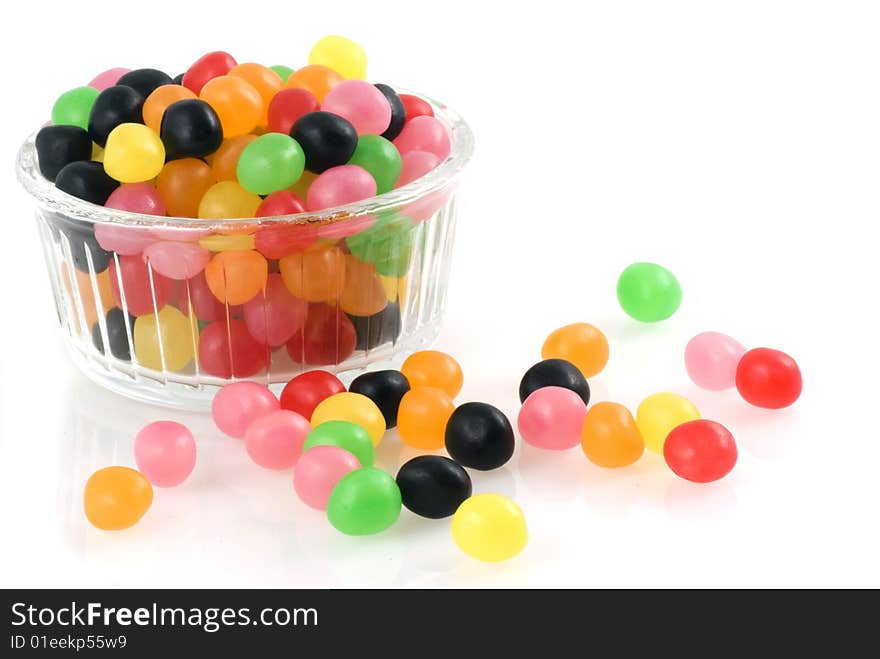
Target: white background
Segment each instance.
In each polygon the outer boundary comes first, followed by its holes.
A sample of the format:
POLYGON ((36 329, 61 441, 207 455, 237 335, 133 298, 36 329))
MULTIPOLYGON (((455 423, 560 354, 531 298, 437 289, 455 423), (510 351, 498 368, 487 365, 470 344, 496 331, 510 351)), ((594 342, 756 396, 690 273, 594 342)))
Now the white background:
MULTIPOLYGON (((876 2, 742 0, 727 2, 311 2, 18 3, 0 25, 3 73, 0 191, 5 202, 0 305, 0 585, 5 586, 610 586, 879 586, 878 497, 878 177, 880 170, 880 21, 876 2), (532 540, 523 554, 503 565, 479 565, 454 548, 445 521, 423 520, 405 511, 395 528, 372 538, 344 538, 294 497, 290 473, 268 473, 249 462, 239 442, 219 435, 207 416, 167 412, 106 393, 75 372, 63 352, 28 198, 15 182, 11 164, 19 143, 45 120, 55 96, 110 66, 157 67, 176 75, 207 50, 227 49, 240 60, 303 66, 312 43, 327 32, 351 36, 368 49, 372 78, 427 92, 462 112, 477 136, 477 151, 465 179, 448 315, 437 347, 457 356, 467 378, 459 400, 486 400, 516 417, 519 376, 536 360, 545 334, 560 324, 589 320, 607 331, 613 350, 608 368, 592 382, 595 397, 634 406, 649 393, 668 389, 691 397, 705 415, 728 425, 737 437, 741 460, 728 478, 703 487, 678 480, 653 454, 621 472, 594 468, 577 448, 560 455, 519 447, 512 461, 498 472, 475 475, 475 491, 496 491, 515 498, 527 515, 532 540), (158 490, 149 515, 129 531, 105 534, 88 526, 81 511, 81 487, 92 470, 114 463, 132 465, 132 437, 141 426, 162 417, 188 422, 199 441, 199 463, 189 482, 175 490, 158 490), (682 350, 690 336, 709 328, 730 333, 749 347, 775 346, 798 358, 806 383, 798 405, 782 412, 751 409, 732 392, 704 393, 690 384, 683 369, 682 350), (684 305, 670 321, 650 327, 630 321, 617 306, 614 289, 618 272, 637 259, 661 262, 676 273, 684 288, 684 305)), ((393 472, 409 454, 391 434, 380 448, 380 464, 393 472)))

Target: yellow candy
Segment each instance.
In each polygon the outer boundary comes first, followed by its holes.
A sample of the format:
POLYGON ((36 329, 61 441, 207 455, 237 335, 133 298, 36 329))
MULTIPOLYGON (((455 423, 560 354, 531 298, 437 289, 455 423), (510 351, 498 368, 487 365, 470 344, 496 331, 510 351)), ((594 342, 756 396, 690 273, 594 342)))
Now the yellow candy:
POLYGON ((408 279, 406 276, 399 278, 388 277, 379 275, 384 287, 388 301, 393 303, 396 302, 405 303, 408 287, 408 279))
POLYGON ((236 181, 220 181, 209 188, 201 199, 198 210, 198 217, 204 219, 253 218, 262 200, 259 196, 248 191, 236 181))
POLYGON ((205 237, 198 241, 200 246, 212 252, 218 252, 238 250, 253 250, 255 247, 255 239, 254 235, 250 234, 226 235, 218 234, 205 237))
POLYGON ((362 80, 366 78, 367 68, 367 57, 363 48, 356 43, 346 38, 340 36, 330 35, 322 38, 314 45, 309 56, 309 64, 324 66, 334 70, 346 79, 362 80))
POLYGON ((453 516, 451 524, 451 534, 456 545, 466 554, 478 560, 489 562, 497 562, 507 560, 518 554, 526 546, 528 539, 528 530, 523 512, 512 500, 497 494, 486 493, 473 496, 464 501, 453 516))
POLYGON ((676 427, 686 422, 701 418, 698 410, 689 400, 677 394, 665 392, 652 395, 643 400, 637 409, 636 418, 636 424, 649 450, 662 455, 664 443, 669 433, 676 427))
POLYGON ((91 160, 99 162, 103 162, 104 156, 104 148, 93 142, 92 147, 92 151, 91 160))
POLYGON ((386 423, 382 413, 373 401, 362 394, 347 392, 342 392, 331 396, 322 401, 314 410, 311 419, 312 429, 327 421, 336 420, 348 421, 364 428, 370 436, 374 446, 379 444, 386 430, 386 423))
POLYGON ((164 357, 165 371, 180 371, 192 360, 196 350, 198 333, 197 322, 193 315, 189 318, 173 306, 167 305, 160 310, 158 314, 148 314, 137 318, 134 327, 134 335, 135 353, 139 363, 144 366, 156 370, 162 370, 164 357))
POLYGON ((132 183, 148 181, 159 175, 165 163, 165 148, 159 136, 145 125, 133 123, 123 123, 114 128, 108 137, 104 151, 104 169, 109 176, 122 183, 132 183))

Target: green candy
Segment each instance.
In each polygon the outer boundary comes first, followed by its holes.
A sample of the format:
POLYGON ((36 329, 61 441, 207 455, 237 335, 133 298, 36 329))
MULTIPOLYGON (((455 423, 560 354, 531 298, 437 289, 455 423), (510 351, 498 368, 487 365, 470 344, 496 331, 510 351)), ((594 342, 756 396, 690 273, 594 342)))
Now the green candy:
POLYGON ((304 153, 298 142, 291 137, 281 133, 267 133, 254 140, 245 147, 239 158, 236 171, 239 183, 246 189, 254 194, 265 195, 288 188, 298 181, 304 171, 305 163, 304 153))
POLYGON ((626 268, 620 276, 617 285, 617 298, 623 310, 634 319, 644 322, 657 322, 668 318, 674 314, 681 304, 682 292, 679 282, 671 272, 660 265, 642 262, 633 264, 626 268))
POLYGON ((402 504, 400 491, 393 477, 387 473, 377 468, 361 468, 346 474, 336 485, 332 491, 327 506, 327 515, 330 522, 337 530, 348 535, 366 535, 378 533, 390 527, 399 517, 402 504))
POLYGON ((355 235, 349 236, 346 240, 347 245, 352 254, 362 261, 373 263, 379 274, 388 277, 402 277, 408 272, 412 250, 413 223, 410 218, 392 213, 381 216, 373 226, 355 235))
POLYGON ((362 467, 372 467, 375 459, 375 450, 370 435, 362 426, 346 421, 335 420, 325 422, 312 429, 306 437, 303 447, 303 453, 316 446, 336 446, 352 453, 358 460, 362 467))
POLYGON ((51 120, 54 125, 74 125, 88 131, 89 117, 93 106, 99 94, 97 89, 86 86, 72 89, 64 93, 56 100, 51 112, 51 120))
POLYGON ((282 65, 275 65, 268 67, 277 73, 281 78, 284 83, 286 83, 289 77, 295 70, 289 67, 282 65))
POLYGON ((348 164, 357 165, 368 171, 376 181, 378 195, 392 190, 400 175, 402 166, 401 156, 396 147, 388 140, 378 135, 361 135, 358 139, 356 148, 348 164))

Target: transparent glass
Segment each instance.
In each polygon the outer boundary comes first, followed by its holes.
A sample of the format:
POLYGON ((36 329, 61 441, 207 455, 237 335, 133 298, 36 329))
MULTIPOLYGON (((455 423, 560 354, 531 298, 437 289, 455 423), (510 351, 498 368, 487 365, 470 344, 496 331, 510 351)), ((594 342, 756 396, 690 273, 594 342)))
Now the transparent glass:
POLYGON ((449 129, 453 148, 447 160, 420 179, 369 200, 324 211, 277 217, 212 220, 152 216, 113 210, 81 201, 58 190, 39 173, 33 135, 18 151, 17 177, 35 200, 37 221, 60 324, 73 359, 87 377, 118 393, 155 404, 192 409, 206 408, 218 387, 241 378, 263 382, 276 391, 298 373, 317 368, 333 371, 346 381, 367 369, 397 367, 408 354, 427 346, 436 338, 444 310, 456 218, 456 195, 461 172, 471 156, 474 142, 469 127, 452 109, 434 101, 435 116, 449 129), (117 251, 104 250, 112 242, 117 251))

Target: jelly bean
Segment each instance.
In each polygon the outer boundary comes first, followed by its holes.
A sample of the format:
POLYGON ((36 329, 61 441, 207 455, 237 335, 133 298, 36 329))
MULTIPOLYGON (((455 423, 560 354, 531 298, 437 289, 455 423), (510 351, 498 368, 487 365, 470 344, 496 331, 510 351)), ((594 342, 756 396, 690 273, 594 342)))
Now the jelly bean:
MULTIPOLYGON (((274 96, 283 89, 284 83, 279 75, 270 68, 256 63, 244 63, 236 66, 229 70, 228 75, 242 78, 257 90, 262 97, 264 109, 267 109, 274 96)), ((265 112, 260 124, 264 126, 268 123, 265 112)))
POLYGON ((314 45, 310 53, 308 61, 310 65, 321 65, 336 71, 344 78, 350 80, 362 80, 366 77, 367 65, 367 57, 363 48, 353 41, 341 36, 331 35, 322 38, 314 45))
POLYGON ((117 85, 106 89, 99 94, 93 105, 89 116, 88 129, 90 137, 97 145, 104 147, 111 132, 118 126, 125 123, 143 123, 142 109, 145 98, 129 86, 117 85))
MULTIPOLYGON (((105 207, 134 213, 163 216, 167 214, 164 201, 160 193, 151 183, 145 182, 124 184, 115 189, 105 203, 105 207)), ((124 227, 134 229, 136 234, 139 227, 124 227)), ((96 225, 96 232, 99 225, 96 225)))
POLYGON ((389 303, 382 312, 371 316, 349 316, 356 332, 356 350, 371 350, 386 344, 392 344, 399 338, 402 327, 401 313, 399 305, 395 303, 389 303))
POLYGON ((258 295, 244 305, 244 319, 251 334, 258 342, 275 347, 283 345, 297 332, 301 330, 305 321, 308 305, 306 301, 292 296, 284 284, 280 275, 272 273, 268 277, 264 296, 258 295))
POLYGON ((342 251, 335 247, 316 249, 283 257, 279 262, 279 269, 285 284, 294 297, 301 298, 311 302, 336 301, 340 298, 345 288, 345 277, 346 259, 342 251))
POLYGON ((312 448, 324 446, 338 447, 347 451, 356 457, 360 466, 367 467, 373 466, 375 458, 375 449, 371 437, 365 428, 352 422, 341 420, 331 420, 320 424, 314 427, 306 438, 303 448, 303 453, 308 453, 312 448))
POLYGON ((198 217, 205 219, 219 219, 250 218, 254 216, 262 200, 259 196, 247 190, 235 181, 221 181, 212 185, 204 194, 199 205, 198 217))
POLYGON ((279 401, 267 387, 258 383, 250 381, 243 381, 225 385, 215 395, 212 402, 212 418, 217 426, 224 434, 236 438, 243 438, 248 427, 259 418, 280 409, 279 401))
POLYGON ((447 423, 445 435, 445 447, 450 456, 462 466, 480 470, 490 470, 500 467, 512 457, 515 445, 513 429, 508 419, 500 410, 489 404, 477 402, 471 402, 458 406, 447 423))
MULTIPOLYGON (((263 200, 256 213, 256 217, 265 217, 291 215, 305 212, 305 206, 301 199, 288 190, 281 190, 268 195, 263 200)), ((307 226, 297 226, 293 227, 283 226, 280 228, 307 229, 307 226)), ((283 254, 269 258, 280 258, 283 254)), ((313 237, 308 244, 315 241, 313 237)), ((313 233, 317 238, 317 231, 313 233)))
POLYGON ((198 335, 194 318, 189 318, 176 308, 169 305, 162 308, 158 313, 139 316, 135 321, 133 337, 135 352, 138 361, 142 366, 158 371, 179 371, 186 367, 193 358, 198 335))
POLYGON ((432 153, 421 151, 410 151, 401 156, 401 172, 396 182, 395 187, 401 187, 420 178, 437 167, 442 161, 439 157, 432 153))
POLYGON ((398 430, 401 440, 407 445, 420 450, 441 450, 444 446, 447 423, 455 410, 455 406, 451 396, 444 390, 429 386, 418 385, 403 396, 398 411, 398 430))
POLYGON ((406 121, 406 112, 400 97, 393 88, 388 85, 377 82, 374 86, 383 94, 388 102, 391 109, 391 119, 388 128, 380 135, 387 140, 392 141, 400 134, 406 121))
MULTIPOLYGON (((95 236, 98 243, 103 249, 113 251, 120 255, 134 255, 139 254, 148 246, 157 240, 147 227, 136 227, 113 224, 95 224, 95 236)), ((150 185, 148 184, 126 184, 118 189, 130 186, 150 185)), ((113 199, 113 194, 108 201, 108 207, 116 207, 109 205, 113 199)), ((141 198, 145 206, 149 202, 141 198)), ((131 199, 132 203, 140 203, 135 199, 131 199)), ((113 202, 122 204, 123 202, 113 202)))
POLYGON ((401 94, 400 99, 405 111, 406 120, 408 121, 419 116, 434 116, 434 111, 432 105, 423 99, 413 95, 405 94, 401 94))
POLYGON ((100 530, 121 530, 131 527, 140 520, 152 504, 153 492, 150 482, 136 470, 120 466, 111 466, 96 471, 89 478, 85 486, 83 500, 85 515, 91 524, 100 530))
POLYGON ((397 521, 402 507, 400 491, 394 479, 384 471, 373 467, 358 469, 349 473, 342 478, 333 489, 327 504, 327 514, 329 522, 339 531, 348 535, 368 535, 380 532, 390 527, 397 521))
POLYGON ((655 453, 662 454, 664 441, 672 429, 686 422, 699 419, 700 415, 696 407, 688 399, 673 393, 658 393, 648 397, 641 402, 636 413, 636 423, 648 449, 655 453))
POLYGON ((485 493, 472 496, 462 503, 452 518, 451 533, 455 544, 466 554, 478 560, 486 562, 499 562, 507 560, 519 554, 528 543, 528 530, 522 510, 511 500, 501 495, 489 493, 485 493))
POLYGON ((174 280, 182 280, 194 277, 204 269, 211 258, 210 252, 198 245, 193 243, 166 241, 160 241, 153 243, 143 250, 143 257, 157 273, 174 280))
POLYGON ((331 89, 343 81, 343 77, 333 70, 327 67, 318 65, 308 65, 296 71, 289 76, 285 84, 285 88, 300 88, 308 90, 316 97, 318 101, 322 102, 331 89))
POLYGON ((120 67, 116 67, 104 71, 96 75, 88 85, 89 86, 102 91, 107 88, 116 85, 120 77, 130 71, 130 69, 120 67))
POLYGON ((713 421, 700 419, 687 422, 676 427, 669 434, 664 444, 663 453, 666 463, 675 474, 687 480, 698 483, 706 483, 721 479, 731 471, 736 463, 738 455, 737 447, 733 435, 722 425, 713 421))
POLYGON ((123 123, 114 128, 107 139, 103 165, 107 174, 121 183, 133 183, 147 181, 156 177, 163 168, 165 160, 165 149, 162 141, 156 133, 142 124, 132 123, 123 123))
POLYGON ((303 373, 293 378, 287 383, 282 391, 280 399, 281 407, 298 413, 305 417, 310 419, 317 404, 335 394, 345 392, 345 385, 335 376, 327 371, 315 370, 303 373))
POLYGON ((576 323, 559 328, 552 332, 545 341, 542 347, 542 359, 562 359, 574 364, 587 379, 600 373, 607 363, 609 356, 609 348, 607 338, 599 329, 589 323, 576 323))
POLYGON ((130 71, 124 74, 118 79, 116 84, 130 87, 136 90, 145 99, 156 89, 161 86, 169 84, 173 84, 173 80, 168 74, 156 69, 145 68, 130 71))
MULTIPOLYGON (((134 316, 124 314, 121 309, 115 307, 108 311, 105 320, 105 324, 110 353, 116 358, 128 362, 131 358, 130 335, 133 336, 134 316)), ((96 322, 92 328, 92 341, 98 351, 105 355, 103 336, 100 327, 96 322)))
POLYGON ((337 420, 348 421, 364 428, 369 434, 374 446, 379 444, 385 432, 386 428, 384 417, 374 402, 365 396, 350 392, 342 392, 326 398, 317 405, 311 417, 311 422, 313 429, 327 421, 337 420))
POLYGON ((115 189, 119 186, 119 182, 109 176, 106 172, 102 163, 90 161, 75 161, 64 166, 58 173, 55 179, 56 188, 79 199, 99 205, 103 205, 115 189))
POLYGON ((135 438, 134 445, 135 461, 140 472, 156 487, 174 487, 184 482, 194 469, 196 461, 196 444, 191 431, 184 425, 171 421, 158 421, 149 424, 140 430, 135 438))
POLYGON ((671 317, 680 306, 682 297, 680 284, 671 272, 659 265, 651 263, 634 263, 626 268, 621 274, 617 283, 617 297, 622 308, 631 317, 642 322, 657 322, 671 317))
POLYGON ((381 370, 362 374, 354 379, 349 388, 350 392, 362 394, 373 401, 382 413, 386 423, 386 428, 394 428, 397 424, 398 413, 401 401, 404 396, 410 389, 410 384, 401 372, 393 370, 381 370))
POLYGON ((59 172, 68 164, 79 161, 87 161, 91 158, 92 148, 92 143, 87 131, 77 126, 67 125, 53 125, 42 127, 35 137, 35 146, 37 153, 38 165, 43 176, 50 181, 54 182, 59 172))
POLYGON ((407 277, 400 277, 400 278, 380 276, 382 282, 386 292, 387 299, 391 302, 396 302, 405 301, 407 292, 408 284, 407 277))
POLYGON ((170 299, 173 291, 173 282, 150 268, 139 255, 120 256, 110 263, 110 285, 116 305, 135 316, 150 314, 164 307, 170 299))
POLYGON ((182 81, 184 74, 185 73, 181 73, 177 75, 172 79, 172 84, 182 86, 182 81))
POLYGON ((353 255, 361 260, 373 263, 378 273, 383 276, 400 278, 408 273, 412 252, 412 244, 413 224, 411 218, 398 214, 389 214, 382 217, 372 226, 346 239, 346 244, 353 255))
POLYGON ((253 251, 233 251, 221 252, 215 255, 205 269, 206 280, 210 289, 217 299, 227 304, 232 305, 244 304, 264 290, 268 275, 268 264, 263 256, 253 251))
POLYGON ((454 358, 443 352, 431 350, 424 350, 412 354, 403 363, 401 371, 413 388, 422 387, 433 387, 444 390, 452 399, 460 392, 463 384, 463 375, 461 367, 454 358))
POLYGON ((255 463, 267 469, 282 470, 288 469, 296 465, 302 453, 303 444, 310 429, 309 422, 299 414, 283 409, 260 416, 249 425, 245 433, 244 440, 247 453, 255 463))
POLYGON ((519 390, 519 398, 522 403, 535 391, 543 387, 553 386, 566 388, 572 390, 580 396, 585 404, 589 404, 590 396, 590 388, 582 373, 573 363, 560 359, 547 359, 536 364, 526 371, 520 383, 519 390))
POLYGON ((268 105, 267 116, 267 124, 270 131, 289 135, 293 126, 300 117, 320 109, 320 104, 313 94, 306 89, 290 88, 278 92, 271 100, 268 105))
POLYGON ((299 498, 310 507, 320 510, 325 510, 331 493, 336 484, 347 474, 362 466, 354 455, 344 449, 334 446, 318 446, 304 452, 297 465, 294 475, 294 488, 299 498))
POLYGON ((357 146, 358 136, 354 126, 347 119, 331 113, 322 111, 314 111, 301 116, 294 124, 289 134, 299 143, 305 155, 307 170, 319 174, 331 168, 343 165, 351 158, 357 146))
POLYGON ((423 151, 432 153, 442 160, 446 159, 451 151, 451 144, 449 135, 443 124, 437 118, 426 116, 421 116, 408 120, 400 134, 393 142, 402 155, 410 151, 423 151))
POLYGON ((549 386, 538 389, 529 396, 523 404, 518 416, 518 429, 524 441, 538 448, 554 450, 566 450, 578 445, 581 440, 581 431, 587 410, 586 405, 577 393, 562 387, 549 386))
POLYGON ((197 217, 200 203, 205 194, 213 183, 212 171, 210 166, 198 158, 185 158, 177 160, 172 160, 166 163, 156 180, 156 187, 165 204, 168 214, 173 216, 193 218, 197 217))
POLYGON ((257 139, 256 135, 248 134, 234 137, 224 140, 219 148, 213 155, 210 160, 213 180, 216 182, 223 181, 237 181, 237 164, 242 151, 252 142, 257 139))
POLYGON ((387 301, 384 287, 375 268, 372 264, 363 262, 351 255, 345 255, 345 285, 340 300, 340 306, 346 314, 358 316, 370 316, 379 313, 385 308, 387 301))
POLYGON ((350 121, 359 135, 371 134, 380 135, 388 129, 391 121, 391 107, 385 95, 373 85, 362 80, 348 80, 339 84, 329 91, 322 103, 322 111, 329 112, 340 116, 350 121))
POLYGON ((581 432, 581 447, 588 459, 599 467, 614 468, 627 466, 637 461, 644 454, 645 443, 633 417, 629 410, 622 405, 610 402, 600 402, 591 407, 586 413, 581 432))
POLYGON ((684 359, 687 372, 692 381, 702 388, 718 391, 735 387, 735 382, 737 365, 746 351, 745 347, 729 336, 716 332, 704 332, 693 337, 688 343, 685 349, 684 359))
POLYGON ((252 337, 243 321, 231 319, 212 322, 203 329, 199 338, 198 347, 199 366, 207 374, 226 379, 231 377, 246 378, 253 376, 268 366, 270 359, 268 347, 260 344, 252 337))
POLYGON ((201 92, 206 83, 215 78, 226 75, 238 62, 228 53, 221 51, 214 51, 206 54, 199 58, 183 75, 181 84, 197 94, 201 92))
MULTIPOLYGON (((114 302, 108 270, 94 275, 94 283, 91 275, 77 270, 74 279, 86 321, 86 325, 90 326, 97 322, 98 317, 105 314, 114 307, 114 302)), ((74 299, 71 279, 66 264, 62 264, 62 276, 70 298, 74 299)))
POLYGON ((167 150, 167 156, 169 160, 191 157, 202 157, 217 151, 223 142, 225 130, 222 126, 220 115, 211 105, 203 100, 194 98, 181 100, 171 103, 165 110, 160 123, 160 136, 167 150))
POLYGON ((100 246, 95 237, 93 225, 79 222, 69 222, 58 228, 67 240, 62 240, 62 248, 66 254, 69 248, 71 258, 75 267, 78 272, 89 273, 93 272, 100 273, 106 270, 109 265, 111 254, 100 246))
POLYGON ((244 188, 256 194, 265 195, 284 190, 294 184, 302 174, 305 164, 305 157, 298 143, 291 137, 278 133, 268 133, 261 136, 246 146, 240 155, 237 166, 237 179, 244 188))
MULTIPOLYGON (((217 320, 222 320, 226 318, 226 306, 213 295, 208 285, 203 271, 193 278, 187 281, 184 295, 189 305, 199 321, 206 322, 217 320)), ((234 315, 233 310, 241 307, 230 307, 230 316, 234 315)))
POLYGON ((237 251, 249 251, 255 249, 255 237, 251 234, 226 235, 218 234, 202 238, 198 241, 200 246, 212 252, 237 251))
POLYGON ((208 103, 216 112, 220 120, 223 136, 227 138, 250 133, 264 119, 265 111, 263 100, 260 94, 250 83, 239 77, 228 75, 224 75, 212 79, 205 84, 199 95, 200 99, 208 103))
MULTIPOLYGON (((301 200, 307 199, 308 190, 318 175, 306 169, 297 183, 290 187, 290 191, 294 194, 301 200)), ((326 226, 331 227, 338 224, 345 224, 343 223, 335 223, 326 226)), ((322 230, 326 228, 322 226, 322 230)))
MULTIPOLYGON (((317 239, 317 227, 309 224, 280 224, 261 227, 259 231, 254 235, 255 248, 266 257, 272 259, 280 259, 301 251, 312 245, 317 239)), ((266 210, 271 211, 279 210, 284 202, 274 200, 270 201, 272 194, 262 202, 271 201, 266 210)), ((283 192, 278 194, 286 195, 291 193, 283 192)))
POLYGON ((415 457, 404 464, 397 473, 396 481, 401 492, 402 503, 407 509, 420 516, 432 519, 439 519, 452 516, 463 502, 472 495, 472 485, 470 477, 460 465, 444 456, 423 455, 415 457))
POLYGON ((745 353, 738 364, 735 376, 735 384, 740 395, 749 403, 758 407, 773 409, 785 408, 793 404, 800 396, 803 384, 801 372, 795 360, 784 352, 767 348, 756 348, 745 353))
MULTIPOLYGON (((142 113, 144 123, 155 132, 161 134, 162 121, 166 110, 173 104, 179 101, 197 99, 197 95, 184 86, 175 84, 159 86, 147 97, 143 104, 142 113)), ((166 151, 169 146, 166 142, 166 151)), ((180 118, 173 120, 179 122, 180 118)), ((179 125, 175 127, 179 130, 179 125)))
POLYGON ((325 304, 310 304, 303 329, 295 334, 286 345, 288 353, 294 362, 312 365, 338 365, 347 359, 354 351, 357 339, 354 327, 346 315, 336 307, 325 304))
POLYGON ((402 162, 401 157, 396 148, 390 141, 377 135, 361 135, 354 153, 349 161, 349 165, 357 165, 368 171, 375 180, 378 195, 393 189, 402 169, 402 162))
POLYGON ((100 92, 92 87, 78 87, 64 93, 56 100, 51 112, 51 120, 53 125, 72 125, 87 130, 91 109, 100 92))
POLYGON ((290 76, 295 70, 289 67, 282 65, 273 65, 268 68, 273 70, 281 78, 283 82, 287 83, 286 82, 290 76))

